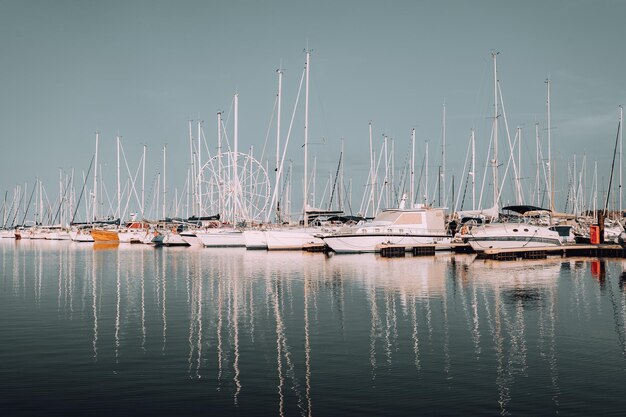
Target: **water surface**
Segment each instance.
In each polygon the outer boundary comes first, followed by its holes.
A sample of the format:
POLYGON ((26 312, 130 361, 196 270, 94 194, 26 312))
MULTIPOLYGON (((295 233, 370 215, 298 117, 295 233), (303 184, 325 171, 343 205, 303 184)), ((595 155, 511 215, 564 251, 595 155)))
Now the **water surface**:
POLYGON ((60 415, 120 415, 385 416, 444 415, 622 415, 626 402, 626 307, 624 261, 575 258, 508 262, 479 261, 470 255, 438 254, 434 257, 383 258, 373 255, 326 255, 295 252, 262 252, 233 249, 155 248, 142 245, 98 246, 68 242, 21 241, 0 240, 0 407, 5 415, 38 415, 44 412, 60 415))

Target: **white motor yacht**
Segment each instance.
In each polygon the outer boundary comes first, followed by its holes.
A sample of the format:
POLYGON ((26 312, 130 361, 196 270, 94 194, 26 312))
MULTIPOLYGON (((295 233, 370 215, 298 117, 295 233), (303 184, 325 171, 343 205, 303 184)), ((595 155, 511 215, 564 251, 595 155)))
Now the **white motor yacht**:
POLYGON ((324 243, 337 253, 354 253, 375 252, 379 251, 379 245, 384 244, 406 245, 407 246, 423 244, 445 244, 450 243, 451 237, 448 233, 445 226, 445 216, 443 208, 432 208, 421 206, 411 209, 404 209, 401 203, 401 208, 384 210, 369 222, 362 222, 354 226, 344 227, 337 231, 321 237, 324 243))

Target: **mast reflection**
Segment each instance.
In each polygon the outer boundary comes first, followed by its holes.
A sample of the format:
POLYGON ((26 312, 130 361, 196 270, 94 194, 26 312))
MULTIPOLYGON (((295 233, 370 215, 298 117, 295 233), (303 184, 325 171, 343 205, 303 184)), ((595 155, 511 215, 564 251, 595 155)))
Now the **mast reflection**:
POLYGON ((575 324, 575 331, 585 331, 605 317, 602 336, 618 358, 626 360, 626 275, 622 261, 609 260, 594 270, 605 272, 603 282, 592 274, 592 261, 579 259, 506 262, 478 261, 467 255, 439 254, 433 257, 382 258, 375 255, 326 257, 316 254, 161 248, 129 245, 112 248, 28 243, 12 249, 0 245, 4 298, 15 297, 43 312, 48 307, 70 330, 82 324, 82 332, 76 332, 76 347, 98 371, 108 367, 121 379, 128 369, 143 371, 154 366, 169 377, 182 377, 186 389, 197 390, 210 402, 245 413, 258 396, 264 398, 262 414, 314 416, 328 413, 327 401, 347 380, 367 398, 390 394, 390 383, 398 383, 400 400, 407 391, 423 389, 427 394, 457 390, 468 381, 481 374, 478 384, 491 402, 491 413, 516 414, 526 379, 541 374, 546 412, 559 412, 569 387, 567 362, 562 341, 575 324), (52 269, 49 258, 59 259, 52 269))

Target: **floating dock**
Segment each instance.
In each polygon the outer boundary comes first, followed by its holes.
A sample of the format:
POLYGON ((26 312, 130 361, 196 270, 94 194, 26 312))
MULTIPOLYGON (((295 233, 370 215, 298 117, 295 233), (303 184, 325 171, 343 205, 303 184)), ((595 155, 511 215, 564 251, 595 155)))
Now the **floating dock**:
MULTIPOLYGON (((523 259, 544 259, 550 256, 573 257, 593 257, 626 258, 626 249, 614 244, 574 244, 570 245, 501 249, 487 249, 477 253, 477 258, 482 259, 503 260, 501 261, 523 259)), ((457 253, 472 253, 471 247, 467 244, 430 244, 405 246, 407 245, 381 244, 376 247, 382 257, 404 257, 408 253, 414 256, 434 256, 436 251, 453 251, 457 253)))
POLYGON ((457 253, 467 253, 471 252, 471 248, 469 244, 461 243, 450 243, 446 244, 427 244, 415 245, 387 244, 380 244, 376 247, 381 256, 386 257, 402 257, 409 253, 415 256, 434 256, 436 251, 453 251, 457 253))
POLYGON ((309 243, 303 245, 302 250, 308 252, 326 252, 327 250, 327 246, 323 243, 309 243))
POLYGON ((506 260, 527 259, 544 259, 550 256, 573 257, 583 256, 592 257, 626 258, 626 250, 619 245, 611 244, 600 244, 596 245, 590 244, 576 245, 569 245, 542 247, 501 249, 487 249, 477 253, 477 257, 481 259, 506 260))

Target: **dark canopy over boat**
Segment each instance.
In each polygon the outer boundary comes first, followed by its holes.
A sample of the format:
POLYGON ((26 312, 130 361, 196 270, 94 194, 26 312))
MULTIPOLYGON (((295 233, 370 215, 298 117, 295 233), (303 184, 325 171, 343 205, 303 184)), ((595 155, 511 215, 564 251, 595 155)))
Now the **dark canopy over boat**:
POLYGON ((507 206, 502 208, 503 211, 512 211, 523 215, 524 214, 528 212, 535 211, 545 211, 550 212, 551 210, 535 206, 529 205, 514 205, 510 206, 507 206))

